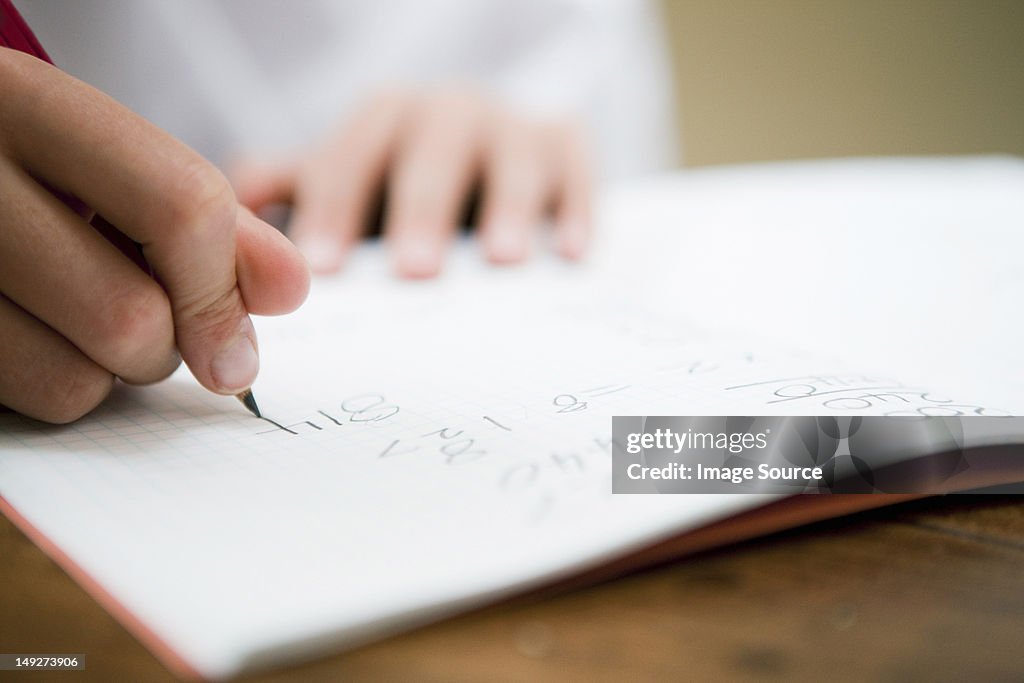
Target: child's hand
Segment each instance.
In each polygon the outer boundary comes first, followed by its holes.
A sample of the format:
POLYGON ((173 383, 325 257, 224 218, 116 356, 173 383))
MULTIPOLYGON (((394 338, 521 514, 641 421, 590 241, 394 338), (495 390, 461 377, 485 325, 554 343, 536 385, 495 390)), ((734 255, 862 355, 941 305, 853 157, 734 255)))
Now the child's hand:
POLYGON ((379 189, 386 183, 388 195, 385 229, 398 273, 410 277, 428 277, 437 274, 467 198, 477 182, 484 189, 479 234, 487 257, 497 263, 517 262, 527 257, 535 230, 545 217, 552 215, 557 249, 569 259, 582 255, 590 232, 591 174, 581 128, 568 121, 535 121, 504 110, 478 93, 450 90, 424 96, 399 93, 379 96, 369 101, 308 155, 287 163, 242 163, 236 168, 235 183, 240 201, 256 211, 269 203, 294 202, 294 211, 290 234, 317 272, 337 271, 348 249, 360 236, 379 189))
POLYGON ((275 230, 238 207, 230 186, 220 173, 196 153, 99 92, 35 58, 0 47, 0 403, 35 418, 56 422, 72 421, 95 407, 109 393, 114 375, 134 384, 152 382, 168 376, 179 363, 178 351, 202 385, 219 393, 231 394, 250 386, 259 368, 254 333, 248 313, 278 314, 298 307, 308 288, 308 273, 300 256, 275 230), (107 239, 88 223, 94 216, 83 203, 118 230, 107 239), (137 242, 155 278, 135 264, 137 242))

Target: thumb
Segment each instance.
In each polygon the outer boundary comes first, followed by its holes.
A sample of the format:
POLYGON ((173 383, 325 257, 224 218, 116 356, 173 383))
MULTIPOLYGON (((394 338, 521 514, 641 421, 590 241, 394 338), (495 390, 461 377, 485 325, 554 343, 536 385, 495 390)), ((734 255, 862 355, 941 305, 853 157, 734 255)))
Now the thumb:
POLYGON ((180 302, 193 300, 179 289, 175 311, 176 334, 182 357, 202 385, 221 393, 237 393, 251 386, 259 370, 257 338, 249 314, 277 315, 294 310, 303 302, 308 292, 310 281, 309 269, 301 255, 285 236, 241 206, 233 205, 234 229, 217 235, 208 234, 208 248, 231 255, 231 267, 222 272, 223 281, 216 286, 211 284, 212 271, 204 271, 204 287, 196 293, 193 305, 180 302), (230 238, 230 245, 222 242, 230 238))
POLYGON ((255 331, 237 281, 237 241, 239 208, 228 188, 218 193, 218 200, 204 202, 203 220, 196 221, 202 228, 181 232, 189 237, 145 246, 147 257, 152 251, 155 274, 170 294, 177 346, 184 361, 201 384, 212 391, 225 394, 237 393, 251 386, 259 370, 258 350, 255 331))

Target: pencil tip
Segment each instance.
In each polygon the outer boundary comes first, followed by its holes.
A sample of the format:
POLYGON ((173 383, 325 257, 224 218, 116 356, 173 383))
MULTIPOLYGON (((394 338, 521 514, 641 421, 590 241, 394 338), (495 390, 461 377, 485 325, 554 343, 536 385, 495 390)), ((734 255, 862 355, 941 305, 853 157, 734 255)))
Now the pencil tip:
POLYGON ((235 396, 251 413, 257 417, 262 417, 262 416, 251 389, 249 389, 235 396))

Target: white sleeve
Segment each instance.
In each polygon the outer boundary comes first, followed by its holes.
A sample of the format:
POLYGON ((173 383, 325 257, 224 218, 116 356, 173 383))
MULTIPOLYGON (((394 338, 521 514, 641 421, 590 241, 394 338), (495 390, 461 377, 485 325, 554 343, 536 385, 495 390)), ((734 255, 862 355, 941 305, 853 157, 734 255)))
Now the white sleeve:
POLYGON ((672 90, 664 39, 654 0, 296 0, 290 3, 246 0, 33 0, 25 15, 60 66, 102 89, 220 163, 238 151, 287 148, 309 143, 376 89, 396 84, 422 86, 458 80, 482 87, 527 110, 578 114, 588 125, 604 178, 616 178, 671 167, 677 155, 672 90))
POLYGON ((499 89, 509 100, 535 111, 576 113, 587 123, 598 153, 602 175, 611 179, 666 169, 676 164, 679 154, 675 123, 674 96, 668 53, 658 9, 648 0, 548 0, 547 5, 559 5, 560 12, 551 14, 535 43, 527 44, 504 72, 498 74, 499 89))

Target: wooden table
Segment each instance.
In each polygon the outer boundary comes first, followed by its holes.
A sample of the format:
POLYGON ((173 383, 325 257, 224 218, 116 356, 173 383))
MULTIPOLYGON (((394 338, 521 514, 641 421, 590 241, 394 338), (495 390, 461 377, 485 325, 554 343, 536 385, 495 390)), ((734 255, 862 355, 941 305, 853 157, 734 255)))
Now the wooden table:
MULTIPOLYGON (((586 589, 543 599, 529 598, 494 606, 339 656, 243 681, 320 681, 721 680, 1024 681, 1024 500, 999 496, 956 496, 913 502, 826 522, 708 553, 586 589)), ((54 680, 95 681, 171 681, 174 677, 8 521, 0 517, 0 652, 77 652, 87 654, 88 670, 48 675, 54 680)), ((23 674, 16 679, 46 681, 45 674, 23 674)))

